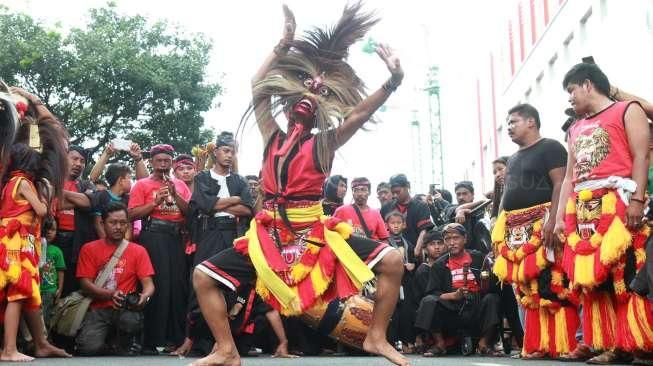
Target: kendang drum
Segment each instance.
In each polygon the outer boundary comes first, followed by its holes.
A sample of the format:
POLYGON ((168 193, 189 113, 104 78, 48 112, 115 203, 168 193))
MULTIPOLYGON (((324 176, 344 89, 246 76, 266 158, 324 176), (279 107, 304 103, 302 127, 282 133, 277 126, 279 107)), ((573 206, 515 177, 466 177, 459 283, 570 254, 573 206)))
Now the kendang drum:
POLYGON ((372 319, 372 314, 374 305, 373 301, 359 294, 350 297, 345 300, 336 299, 327 304, 325 303, 317 304, 300 316, 303 322, 320 333, 348 346, 361 349, 372 319))

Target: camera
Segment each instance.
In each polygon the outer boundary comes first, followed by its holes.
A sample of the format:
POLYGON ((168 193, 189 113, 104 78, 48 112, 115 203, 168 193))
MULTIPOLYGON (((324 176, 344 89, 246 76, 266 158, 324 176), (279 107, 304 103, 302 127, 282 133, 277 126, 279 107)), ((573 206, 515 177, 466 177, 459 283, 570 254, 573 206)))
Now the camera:
POLYGON ((122 306, 123 309, 131 309, 135 308, 138 304, 140 300, 140 294, 137 292, 131 292, 125 296, 122 306))

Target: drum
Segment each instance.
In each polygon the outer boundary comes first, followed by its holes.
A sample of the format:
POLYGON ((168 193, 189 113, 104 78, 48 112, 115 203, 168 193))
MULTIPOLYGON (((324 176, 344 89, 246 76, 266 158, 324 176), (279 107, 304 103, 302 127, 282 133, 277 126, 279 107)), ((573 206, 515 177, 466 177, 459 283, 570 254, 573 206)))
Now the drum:
POLYGON ((374 302, 360 295, 355 295, 345 300, 334 300, 327 304, 319 304, 300 315, 300 319, 310 327, 316 330, 321 334, 325 335, 348 346, 361 349, 366 335, 372 320, 372 315, 374 302))

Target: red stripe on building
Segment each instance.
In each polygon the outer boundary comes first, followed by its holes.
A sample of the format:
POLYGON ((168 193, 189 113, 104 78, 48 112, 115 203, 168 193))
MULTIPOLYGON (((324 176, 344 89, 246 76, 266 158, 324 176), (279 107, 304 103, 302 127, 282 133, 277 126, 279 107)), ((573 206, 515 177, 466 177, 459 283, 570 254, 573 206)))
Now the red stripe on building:
POLYGON ((536 21, 535 8, 535 0, 530 0, 530 13, 531 33, 531 37, 532 45, 534 45, 537 39, 536 21))
POLYGON ((508 29, 509 45, 509 49, 510 69, 511 75, 514 75, 515 71, 514 49, 514 39, 512 29, 512 22, 508 20, 508 29))
POLYGON ((498 138, 497 122, 496 111, 496 97, 495 82, 494 59, 492 52, 490 55, 490 71, 491 93, 492 119, 494 144, 495 157, 499 157, 498 143, 499 145, 498 138))
POLYGON ((543 13, 545 27, 549 22, 549 5, 548 0, 543 0, 542 5, 543 3, 543 13))
POLYGON ((525 58, 525 43, 524 24, 523 11, 522 2, 518 2, 518 27, 519 35, 520 57, 520 61, 523 62, 525 58))
POLYGON ((480 166, 479 166, 481 173, 481 180, 482 192, 486 191, 485 190, 485 173, 484 175, 485 168, 485 164, 483 150, 483 144, 482 121, 481 103, 480 90, 480 81, 477 77, 476 83, 477 95, 477 102, 478 124, 479 139, 480 157, 480 166))

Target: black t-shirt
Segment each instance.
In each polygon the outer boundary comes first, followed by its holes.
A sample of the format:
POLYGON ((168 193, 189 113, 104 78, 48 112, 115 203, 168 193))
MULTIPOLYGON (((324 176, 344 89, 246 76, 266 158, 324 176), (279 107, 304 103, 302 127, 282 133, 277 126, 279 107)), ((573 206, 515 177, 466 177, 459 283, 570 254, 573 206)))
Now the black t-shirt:
POLYGON ((504 210, 511 210, 527 208, 539 204, 551 201, 553 185, 548 173, 554 169, 566 166, 567 158, 567 153, 562 144, 555 140, 544 138, 526 149, 520 150, 508 159, 502 203, 504 210))
POLYGON ((419 234, 422 230, 431 230, 434 226, 430 214, 430 210, 426 204, 414 198, 409 201, 407 206, 400 205, 396 200, 386 203, 381 210, 381 216, 385 219, 386 215, 392 211, 398 211, 406 215, 406 228, 403 233, 406 240, 413 245, 417 245, 417 241, 419 234))

